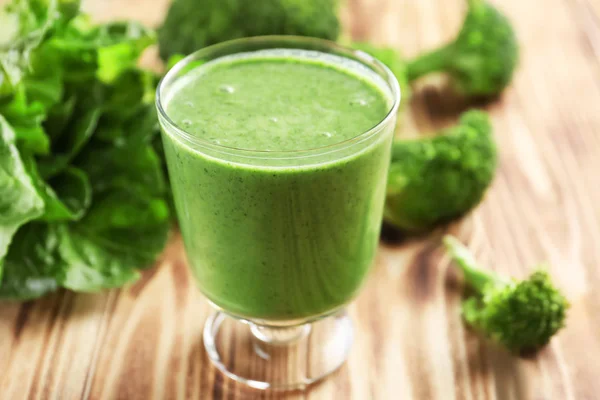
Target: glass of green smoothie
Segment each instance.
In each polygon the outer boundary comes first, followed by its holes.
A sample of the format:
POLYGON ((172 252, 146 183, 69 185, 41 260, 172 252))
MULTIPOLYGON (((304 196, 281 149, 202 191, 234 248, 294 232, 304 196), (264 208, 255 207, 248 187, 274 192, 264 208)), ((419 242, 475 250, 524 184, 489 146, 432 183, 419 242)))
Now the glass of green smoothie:
POLYGON ((344 309, 359 291, 368 274, 377 249, 393 133, 401 94, 395 76, 381 63, 363 52, 347 49, 332 42, 310 38, 272 36, 241 39, 207 47, 183 59, 166 74, 157 91, 157 105, 173 195, 188 262, 199 288, 216 310, 205 324, 203 339, 210 360, 229 377, 259 389, 300 389, 321 379, 344 363, 353 338, 351 322, 344 309))

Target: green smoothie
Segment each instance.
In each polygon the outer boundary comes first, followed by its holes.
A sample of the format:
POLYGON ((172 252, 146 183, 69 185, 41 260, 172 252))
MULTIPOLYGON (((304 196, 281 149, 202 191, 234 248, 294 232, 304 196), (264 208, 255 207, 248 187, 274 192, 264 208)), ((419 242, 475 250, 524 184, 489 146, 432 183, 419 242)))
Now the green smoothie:
POLYGON ((223 57, 195 68, 177 82, 164 102, 166 115, 189 136, 184 137, 163 121, 163 139, 177 212, 189 262, 202 292, 215 304, 231 314, 247 318, 273 321, 296 320, 324 314, 344 305, 356 295, 368 271, 376 250, 381 220, 393 126, 372 134, 360 135, 380 123, 391 110, 392 99, 382 80, 357 62, 319 52, 281 49, 259 51, 223 57))

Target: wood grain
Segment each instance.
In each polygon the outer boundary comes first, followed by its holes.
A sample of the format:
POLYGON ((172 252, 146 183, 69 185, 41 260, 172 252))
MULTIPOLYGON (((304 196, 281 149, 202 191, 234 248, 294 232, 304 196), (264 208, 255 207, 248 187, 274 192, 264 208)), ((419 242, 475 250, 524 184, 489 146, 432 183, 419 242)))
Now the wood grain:
MULTIPOLYGON (((483 106, 492 114, 500 151, 501 169, 484 203, 470 217, 426 237, 381 244, 370 281, 350 310, 355 322, 356 340, 347 364, 333 377, 307 391, 286 396, 291 399, 399 399, 600 400, 600 290, 600 189, 600 0, 496 0, 515 23, 522 46, 521 63, 513 85, 499 100, 483 106), (550 271, 572 302, 567 328, 541 353, 531 359, 516 358, 485 342, 464 327, 459 316, 460 286, 458 278, 439 248, 439 240, 444 231, 451 231, 467 242, 481 260, 501 272, 523 278, 538 261, 548 260, 550 271)), ((91 295, 60 292, 36 302, 0 304, 0 399, 269 399, 280 398, 274 394, 249 391, 222 377, 208 362, 200 338, 203 323, 210 309, 189 279, 180 238, 176 233, 158 264, 130 288, 91 295)), ((348 0, 342 12, 347 36, 396 46, 409 56, 451 38, 460 24, 464 8, 462 0, 348 0)), ((410 136, 452 123, 465 104, 441 94, 439 78, 419 83, 400 135, 410 136)), ((164 0, 86 0, 83 4, 98 20, 132 16, 150 24, 158 24, 167 5, 164 0)))

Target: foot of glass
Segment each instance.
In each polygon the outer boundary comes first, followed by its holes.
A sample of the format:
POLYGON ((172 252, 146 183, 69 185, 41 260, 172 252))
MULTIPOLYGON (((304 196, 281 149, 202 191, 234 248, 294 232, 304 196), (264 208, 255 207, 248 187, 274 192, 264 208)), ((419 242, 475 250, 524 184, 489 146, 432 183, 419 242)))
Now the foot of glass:
POLYGON ((303 389, 329 375, 341 366, 346 359, 353 339, 351 319, 344 312, 319 320, 314 323, 291 327, 275 327, 256 325, 250 322, 237 320, 221 312, 216 312, 207 319, 203 335, 204 344, 210 359, 216 367, 228 377, 256 389, 287 390, 303 389))

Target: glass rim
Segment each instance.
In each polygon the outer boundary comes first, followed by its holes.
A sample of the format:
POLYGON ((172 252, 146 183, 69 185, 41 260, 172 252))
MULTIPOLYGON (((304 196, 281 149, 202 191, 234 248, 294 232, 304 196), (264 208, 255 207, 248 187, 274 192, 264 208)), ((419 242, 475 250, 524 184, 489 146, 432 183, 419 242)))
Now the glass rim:
POLYGON ((361 50, 350 48, 329 40, 311 37, 287 35, 270 35, 266 36, 256 36, 230 40, 205 47, 190 54, 177 62, 159 81, 156 91, 155 102, 159 116, 174 133, 178 137, 194 145, 211 148, 218 151, 233 152, 242 155, 260 155, 266 157, 270 155, 280 155, 285 158, 304 155, 308 153, 326 153, 345 148, 363 140, 382 130, 395 116, 398 110, 401 99, 401 92, 397 78, 387 66, 376 58, 361 50), (374 126, 347 139, 323 146, 297 150, 268 150, 239 148, 215 143, 209 140, 201 138, 188 132, 173 121, 169 116, 162 102, 164 85, 174 82, 180 72, 197 59, 228 47, 248 43, 259 43, 261 42, 282 43, 282 47, 286 41, 298 45, 319 43, 324 47, 334 50, 338 56, 351 55, 368 68, 373 65, 382 70, 386 76, 382 76, 392 95, 392 103, 386 115, 374 126))

